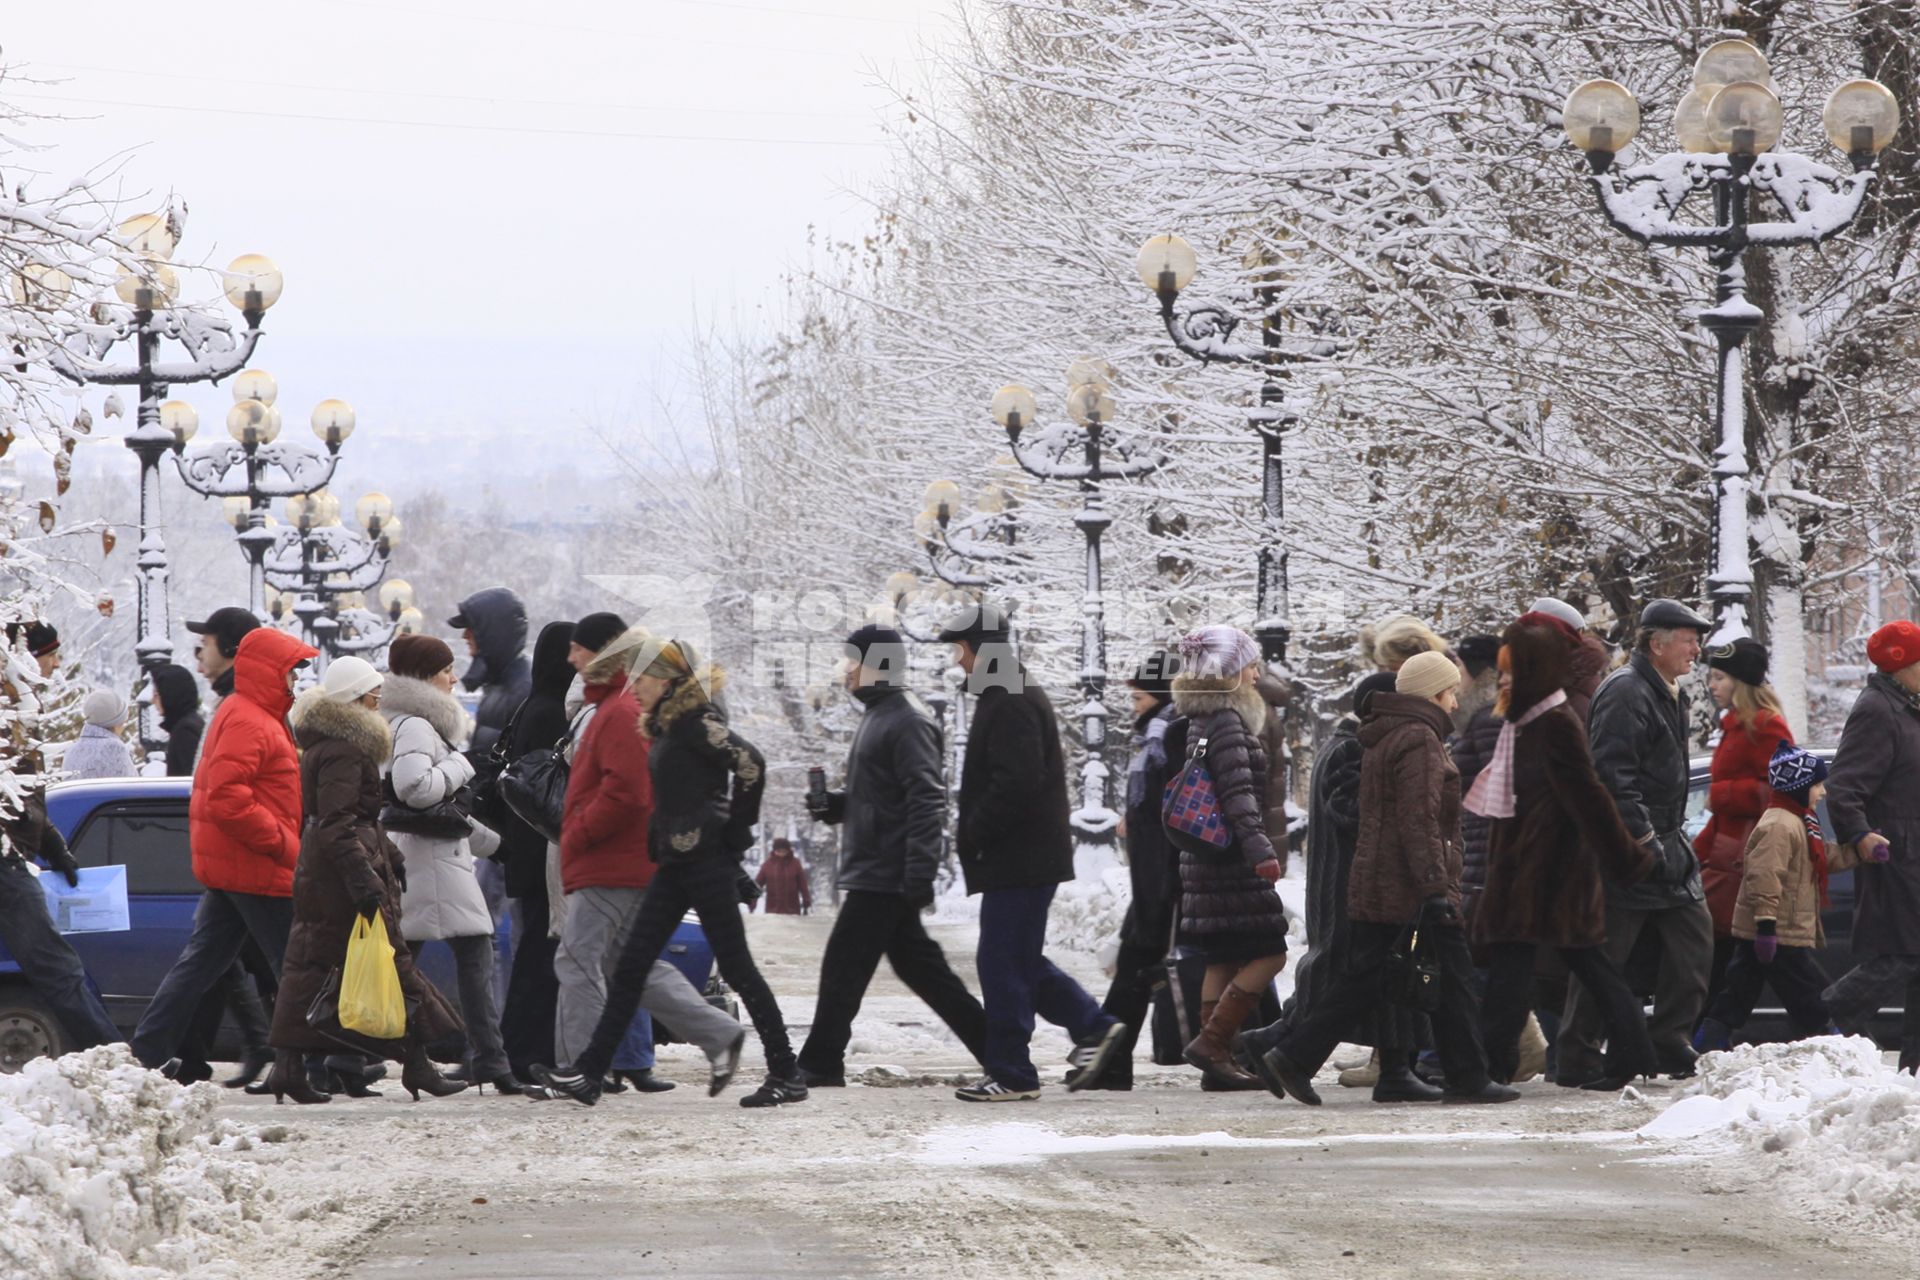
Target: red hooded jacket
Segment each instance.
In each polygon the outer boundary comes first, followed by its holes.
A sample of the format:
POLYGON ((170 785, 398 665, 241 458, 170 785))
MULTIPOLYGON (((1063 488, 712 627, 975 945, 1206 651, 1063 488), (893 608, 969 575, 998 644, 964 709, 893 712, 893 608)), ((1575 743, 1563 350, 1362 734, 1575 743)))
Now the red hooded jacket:
POLYGON ((640 709, 624 673, 616 673, 610 681, 585 685, 585 698, 598 706, 577 744, 569 774, 562 822, 560 871, 564 893, 586 888, 646 888, 655 868, 648 851, 648 831, 653 805, 648 739, 639 732, 640 709))
POLYGON ((1768 778, 1768 765, 1779 744, 1793 741, 1790 728, 1779 715, 1763 710, 1757 714, 1752 731, 1745 730, 1731 711, 1722 718, 1722 737, 1712 757, 1708 805, 1712 816, 1693 844, 1702 868, 1703 888, 1717 935, 1729 936, 1744 871, 1745 845, 1761 815, 1774 797, 1768 778))
POLYGON ((205 888, 283 898, 290 897, 300 842, 302 805, 298 758, 286 717, 294 698, 287 690, 287 677, 298 662, 315 657, 316 651, 276 628, 259 628, 242 638, 234 663, 234 693, 222 701, 205 735, 201 762, 194 776, 190 805, 190 837, 194 875, 205 888))

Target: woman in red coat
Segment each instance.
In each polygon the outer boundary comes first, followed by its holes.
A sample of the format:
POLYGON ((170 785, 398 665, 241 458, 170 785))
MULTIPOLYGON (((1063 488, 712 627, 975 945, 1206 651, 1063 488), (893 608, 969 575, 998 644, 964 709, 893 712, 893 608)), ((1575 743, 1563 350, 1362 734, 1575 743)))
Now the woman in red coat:
MULTIPOLYGON (((1722 715, 1722 734, 1712 757, 1708 803, 1711 817, 1693 844, 1702 868, 1702 883, 1713 922, 1715 945, 1707 1008, 1723 986, 1726 968, 1734 948, 1731 923, 1743 875, 1745 846, 1754 826, 1773 798, 1768 776, 1769 761, 1781 743, 1794 743, 1778 697, 1767 681, 1769 654, 1765 645, 1745 637, 1708 650, 1709 690, 1722 715)), ((1727 1046, 1709 1043, 1708 1049, 1727 1046)))
POLYGON ((766 914, 805 914, 810 910, 811 896, 807 870, 795 855, 790 842, 784 838, 776 838, 755 879, 764 892, 766 914))

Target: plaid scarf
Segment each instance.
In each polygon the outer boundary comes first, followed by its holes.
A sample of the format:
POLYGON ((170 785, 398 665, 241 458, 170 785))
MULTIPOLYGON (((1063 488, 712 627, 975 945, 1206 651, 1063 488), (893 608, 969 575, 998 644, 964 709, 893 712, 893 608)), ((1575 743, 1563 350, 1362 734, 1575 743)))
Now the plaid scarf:
POLYGON ((1811 863, 1822 909, 1829 906, 1829 870, 1823 830, 1817 812, 1787 794, 1774 792, 1768 808, 1783 810, 1799 817, 1805 828, 1811 863))
POLYGON ((1568 702, 1564 690, 1554 690, 1515 720, 1510 720, 1502 725, 1492 759, 1478 776, 1463 803, 1468 811, 1489 819, 1514 817, 1516 803, 1513 776, 1518 730, 1547 712, 1568 702))

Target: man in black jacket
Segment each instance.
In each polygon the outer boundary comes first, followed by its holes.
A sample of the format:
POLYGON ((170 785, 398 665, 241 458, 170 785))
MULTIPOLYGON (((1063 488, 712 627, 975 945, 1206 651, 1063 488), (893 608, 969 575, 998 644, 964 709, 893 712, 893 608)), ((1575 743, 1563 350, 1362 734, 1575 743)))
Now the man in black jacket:
POLYGON ((850 749, 843 790, 807 800, 813 817, 843 826, 837 883, 844 896, 823 957, 815 1018, 798 1060, 809 1087, 844 1085, 844 1055, 862 999, 883 954, 899 978, 941 1018, 977 1060, 984 1061, 986 1014, 921 924, 920 912, 931 905, 941 850, 946 806, 940 731, 928 707, 906 687, 906 647, 899 631, 868 624, 847 637, 847 688, 866 709, 850 749))
POLYGON ((967 690, 978 698, 962 770, 956 847, 969 894, 982 895, 977 962, 986 1011, 985 1079, 956 1093, 961 1100, 985 1102, 1035 1099, 1040 1095, 1039 1079, 1028 1052, 1035 1014, 1066 1029, 1076 1043, 1068 1089, 1076 1091, 1096 1086, 1124 1040, 1125 1026, 1102 1010, 1084 990, 1043 956, 1047 918, 1058 884, 1074 878, 1073 847, 1063 754, 1055 711, 1044 689, 1029 677, 1014 653, 1004 611, 992 603, 969 607, 949 622, 939 638, 955 645, 957 662, 968 675, 967 690))
MULTIPOLYGON (((1674 600, 1654 600, 1642 612, 1636 649, 1628 666, 1611 674, 1592 699, 1589 733, 1595 770, 1613 797, 1627 829, 1653 852, 1655 870, 1640 884, 1607 883, 1607 959, 1623 971, 1643 931, 1657 932, 1662 951, 1655 987, 1655 1011, 1648 1024, 1662 1071, 1678 1078, 1693 1075, 1692 1030, 1705 1005, 1713 947, 1712 921, 1704 899, 1699 864, 1683 829, 1690 773, 1688 700, 1678 683, 1696 663, 1710 622, 1674 600)), ((1557 1082, 1572 1087, 1619 1088, 1625 1080, 1605 1078, 1599 1047, 1605 1028, 1597 1005, 1577 980, 1572 980, 1558 1047, 1557 1082)))

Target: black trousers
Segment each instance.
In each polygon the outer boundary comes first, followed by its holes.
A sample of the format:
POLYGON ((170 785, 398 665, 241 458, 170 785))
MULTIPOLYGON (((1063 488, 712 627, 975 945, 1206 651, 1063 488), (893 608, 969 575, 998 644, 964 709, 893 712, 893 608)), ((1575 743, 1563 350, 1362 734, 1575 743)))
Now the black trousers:
POLYGON ((1779 946, 1771 964, 1762 964, 1757 958, 1752 940, 1736 940, 1722 989, 1705 1015, 1731 1029, 1740 1029, 1750 1017, 1765 985, 1770 984, 1781 1000, 1798 1035, 1818 1035, 1833 1023, 1822 995, 1829 981, 1810 948, 1779 946))
POLYGON ((251 936, 243 948, 242 955, 201 1001, 178 1056, 187 1063, 204 1063, 212 1061, 213 1049, 225 1013, 231 1008, 245 1053, 265 1056, 272 1053, 268 1045, 269 1020, 260 995, 262 983, 270 990, 275 990, 271 969, 251 936))
POLYGON ((824 952, 814 1021, 798 1057, 799 1066, 818 1075, 838 1076, 844 1073, 844 1055, 852 1033, 852 1024, 880 960, 885 957, 900 980, 948 1026, 978 1061, 985 1050, 985 1016, 983 1007, 949 965, 940 946, 926 934, 919 911, 908 904, 904 895, 854 889, 845 892, 824 952))
MULTIPOLYGON (((1303 1019, 1295 1022, 1278 1038, 1275 1048, 1308 1074, 1318 1071, 1354 1024, 1381 1001, 1385 962, 1404 925, 1353 921, 1346 971, 1334 973, 1303 1019)), ((1462 927, 1422 925, 1422 934, 1440 971, 1441 1003, 1428 1017, 1450 1091, 1474 1093, 1489 1083, 1486 1056, 1480 1038, 1480 1010, 1471 988, 1474 966, 1462 927)))
POLYGON ((1142 1027, 1148 1024, 1154 989, 1165 979, 1167 942, 1173 927, 1171 903, 1142 920, 1137 904, 1130 906, 1122 928, 1113 978, 1101 1009, 1125 1026, 1123 1037, 1107 1072, 1107 1083, 1131 1081, 1132 1059, 1142 1027))
MULTIPOLYGON (((1606 1029, 1605 1071, 1610 1077, 1649 1074, 1656 1070, 1657 1061, 1640 1000, 1600 947, 1555 948, 1573 977, 1578 978, 1597 1005, 1606 1029)), ((1527 942, 1490 943, 1486 949, 1489 962, 1482 1024, 1490 1075, 1497 1081, 1509 1083, 1518 1065, 1518 1040, 1532 1004, 1537 944, 1527 942)))
POLYGON ((603 1013, 586 1050, 574 1058, 573 1070, 590 1078, 603 1077, 635 1014, 651 968, 689 908, 695 912, 712 947, 721 976, 739 995, 760 1038, 771 1075, 787 1078, 795 1073, 795 1058, 778 1004, 748 950, 736 882, 738 864, 723 856, 704 856, 689 862, 660 865, 648 887, 611 974, 603 1013))
POLYGON ((551 906, 543 874, 534 891, 514 900, 514 910, 523 913, 523 923, 516 944, 500 1021, 501 1038, 513 1073, 527 1080, 531 1064, 553 1062, 555 1049, 554 1033, 559 987, 554 965, 559 940, 549 936, 551 906))

